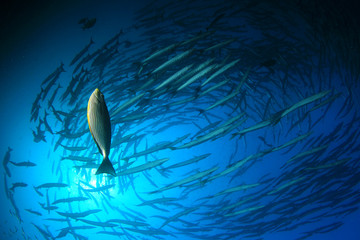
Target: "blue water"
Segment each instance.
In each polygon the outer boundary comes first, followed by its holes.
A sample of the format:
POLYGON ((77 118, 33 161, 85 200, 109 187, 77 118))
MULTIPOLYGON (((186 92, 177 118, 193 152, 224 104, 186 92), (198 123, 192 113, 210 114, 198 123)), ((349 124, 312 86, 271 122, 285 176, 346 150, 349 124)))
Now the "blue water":
POLYGON ((2 90, 0 103, 2 134, 0 150, 4 157, 1 179, 1 226, 0 239, 172 239, 360 239, 359 222, 359 134, 360 120, 357 114, 359 107, 359 35, 355 26, 359 22, 350 3, 339 6, 335 3, 325 5, 299 1, 280 3, 268 1, 210 2, 192 1, 178 3, 174 1, 109 1, 105 4, 100 2, 67 1, 59 3, 11 3, 2 18, 0 73, 2 90), (86 117, 87 101, 96 87, 103 92, 110 115, 122 104, 137 95, 144 94, 142 98, 111 117, 113 145, 124 136, 133 136, 112 148, 109 157, 117 172, 164 158, 169 159, 158 166, 139 172, 113 178, 106 174, 95 175, 96 168, 76 170, 83 162, 62 159, 68 156, 95 158, 97 164, 103 159, 90 134, 86 117), (155 88, 185 66, 191 71, 208 61, 212 69, 184 88, 178 89, 201 69, 179 82, 175 80, 160 90, 155 88), (41 83, 63 63, 64 69, 44 99, 39 101, 39 115, 31 120, 31 110, 37 96, 49 83, 41 83), (82 71, 81 66, 87 70, 85 83, 77 93, 61 98, 73 78, 82 71), (58 84, 62 86, 53 100, 54 109, 75 115, 59 121, 48 103, 58 84), (114 221, 113 226, 101 227, 85 221, 104 223, 112 219, 135 222, 144 226, 135 226, 114 221), (191 54, 159 71, 155 70, 167 61, 189 50, 191 54), (198 162, 171 169, 166 168, 204 154, 211 154, 198 162), (213 168, 213 172, 175 187, 170 185, 213 168), (215 135, 193 147, 180 147, 211 132, 215 135), (96 18, 95 26, 83 30, 78 21, 83 18, 96 18), (34 142, 33 132, 40 125, 45 134, 45 141, 34 142), (59 139, 64 128, 73 133, 85 132, 81 137, 59 139), (90 210, 99 210, 85 217, 67 218, 63 214, 84 212, 90 210), (74 58, 91 40, 95 41, 74 65, 69 65, 74 58), (205 87, 200 85, 233 60, 237 63, 215 76, 205 87), (167 146, 135 158, 130 156, 160 144, 167 146), (162 198, 176 199, 160 204, 138 206, 144 202, 162 198), (218 194, 235 186, 254 184, 250 189, 218 194), (89 200, 69 203, 53 203, 71 197, 83 197, 89 200), (275 148, 307 134, 303 140, 279 150, 275 148), (35 188, 46 183, 64 183, 67 187, 35 188), (146 62, 147 57, 173 44, 172 48, 146 62), (85 146, 85 151, 67 151, 57 143, 68 147, 85 146), (6 160, 17 163, 29 161, 37 165, 32 167, 16 166, 6 160), (203 92, 223 81, 228 82, 203 96, 203 92), (250 127, 269 120, 269 125, 250 131, 250 127), (301 101, 320 93, 325 95, 296 106, 301 101), (276 116, 292 106, 294 110, 275 121, 276 116), (45 111, 53 134, 48 131, 43 123, 45 111), (212 109, 208 107, 234 93, 232 97, 212 109), (91 193, 92 188, 110 186, 108 190, 91 193), (111 52, 100 60, 98 49, 111 52), (94 58, 81 65, 87 54, 94 54, 94 58), (27 185, 9 190, 16 182, 27 185), (196 135, 198 131, 212 124, 212 128, 196 135), (225 123, 236 116, 241 116, 229 125, 225 123), (257 155, 239 166, 241 160, 257 155), (213 133, 222 127, 229 131, 213 133), (238 169, 224 173, 238 164, 238 169), (116 40, 104 47, 114 36, 116 40), (134 115, 136 119, 122 119, 134 115), (185 103, 174 103, 189 98, 185 103), (132 164, 126 167, 126 158, 132 164), (173 146, 166 145, 178 140, 173 146), (36 211, 38 215, 24 209, 36 211))

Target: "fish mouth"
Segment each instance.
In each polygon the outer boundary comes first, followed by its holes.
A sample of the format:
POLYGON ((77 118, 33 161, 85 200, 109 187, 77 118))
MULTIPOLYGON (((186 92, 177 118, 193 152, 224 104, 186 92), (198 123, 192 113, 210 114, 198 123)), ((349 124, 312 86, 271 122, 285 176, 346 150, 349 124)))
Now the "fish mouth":
POLYGON ((102 94, 98 88, 96 88, 94 92, 95 94, 94 95, 98 101, 101 101, 101 96, 102 94))

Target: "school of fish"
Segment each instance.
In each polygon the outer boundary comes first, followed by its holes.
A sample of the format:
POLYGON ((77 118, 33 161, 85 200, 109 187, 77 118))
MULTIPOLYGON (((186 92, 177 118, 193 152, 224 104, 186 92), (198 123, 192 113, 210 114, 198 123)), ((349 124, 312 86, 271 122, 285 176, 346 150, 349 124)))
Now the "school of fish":
MULTIPOLYGON (((23 239, 216 239, 266 239, 296 230, 292 239, 305 239, 315 235, 328 233, 342 226, 347 215, 357 213, 360 202, 360 163, 358 159, 360 148, 360 117, 357 113, 360 101, 360 62, 357 54, 360 50, 357 33, 343 29, 347 34, 341 35, 333 27, 341 16, 329 4, 326 18, 334 23, 322 28, 312 17, 318 6, 296 1, 270 3, 265 1, 207 1, 194 1, 153 1, 136 12, 133 25, 121 30, 100 47, 94 35, 72 59, 65 60, 43 80, 31 110, 30 118, 35 143, 46 142, 50 146, 52 168, 48 170, 55 181, 43 180, 41 184, 34 185, 25 178, 23 182, 12 182, 12 176, 19 168, 34 169, 41 167, 35 158, 28 161, 16 161, 9 155, 22 150, 10 145, 3 159, 5 192, 13 208, 12 213, 19 221, 23 239), (22 209, 18 207, 17 193, 29 188, 38 207, 22 209), (28 235, 23 222, 23 215, 33 216, 29 225, 37 234, 28 235), (62 75, 71 72, 71 79, 62 75)), ((14 231, 3 232, 2 239, 14 235, 14 231)))

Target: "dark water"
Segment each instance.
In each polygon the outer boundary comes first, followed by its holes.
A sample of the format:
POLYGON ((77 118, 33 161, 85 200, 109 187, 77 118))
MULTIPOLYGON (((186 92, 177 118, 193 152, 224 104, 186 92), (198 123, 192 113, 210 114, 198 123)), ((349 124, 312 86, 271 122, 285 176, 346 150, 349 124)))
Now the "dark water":
POLYGON ((350 2, 339 4, 331 2, 295 1, 284 3, 277 1, 189 1, 180 2, 168 1, 90 3, 66 2, 14 2, 2 10, 1 82, 2 135, 1 146, 4 155, 1 182, 1 239, 272 239, 359 239, 360 234, 358 229, 360 192, 359 149, 359 49, 359 20, 355 13, 356 5, 350 2), (103 158, 88 129, 87 108, 89 97, 97 87, 103 94, 110 114, 112 134, 109 158, 117 174, 116 178, 108 174, 94 175, 103 158))

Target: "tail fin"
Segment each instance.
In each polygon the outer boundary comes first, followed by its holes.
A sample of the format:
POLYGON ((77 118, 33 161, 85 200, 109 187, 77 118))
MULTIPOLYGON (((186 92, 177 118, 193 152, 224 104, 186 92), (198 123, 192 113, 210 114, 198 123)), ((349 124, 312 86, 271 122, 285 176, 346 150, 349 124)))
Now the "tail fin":
POLYGON ((97 175, 100 174, 105 173, 113 175, 115 178, 116 174, 112 164, 108 158, 109 157, 105 157, 102 162, 98 169, 97 170, 95 174, 97 175))

